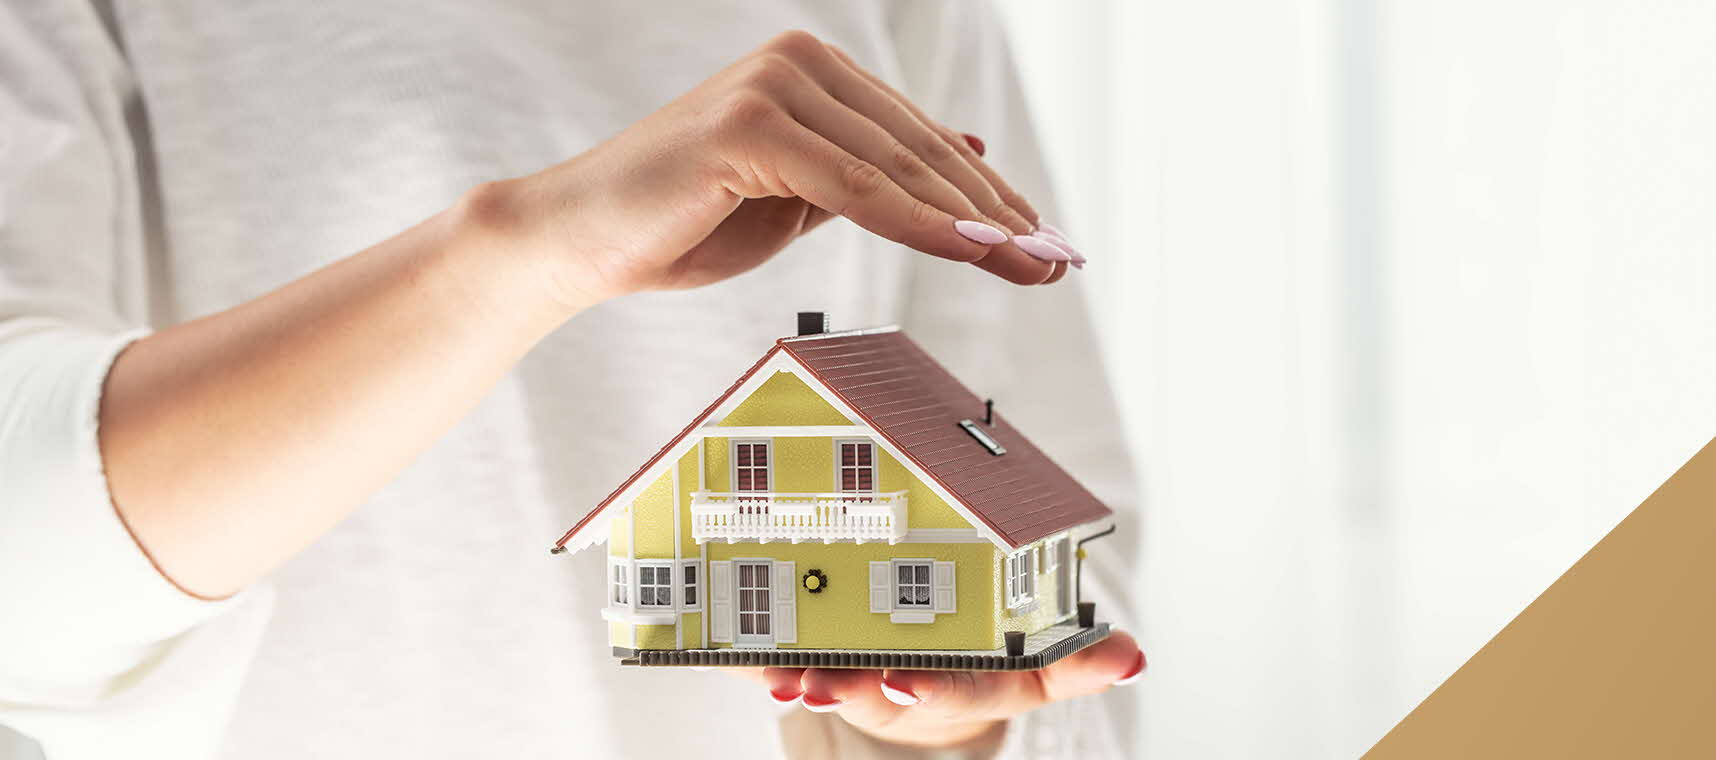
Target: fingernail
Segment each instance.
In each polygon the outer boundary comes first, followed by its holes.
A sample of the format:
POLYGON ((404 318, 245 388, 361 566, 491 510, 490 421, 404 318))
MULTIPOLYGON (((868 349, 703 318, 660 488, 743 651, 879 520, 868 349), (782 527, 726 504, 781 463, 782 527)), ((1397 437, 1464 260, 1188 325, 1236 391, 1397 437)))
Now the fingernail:
POLYGON ((1064 233, 1051 224, 1045 222, 1040 224, 1037 231, 1031 234, 1055 245, 1068 254, 1070 263, 1074 268, 1081 269, 1088 260, 1085 255, 1069 242, 1064 233))
POLYGON ((798 700, 803 696, 801 692, 796 692, 789 690, 772 690, 768 693, 774 701, 781 704, 788 704, 798 700))
POLYGON ((967 143, 980 157, 986 155, 986 146, 983 140, 977 136, 967 133, 961 133, 967 143))
POLYGON ((912 706, 922 701, 909 690, 893 686, 884 680, 880 684, 880 689, 883 695, 892 703, 902 706, 912 706))
POLYGON ((1063 239, 1057 238, 1049 238, 1049 242, 1055 245, 1068 254, 1071 265, 1077 268, 1082 268, 1088 259, 1079 250, 1063 239))
POLYGON ((825 713, 832 712, 840 708, 844 703, 839 700, 823 700, 812 697, 808 694, 803 696, 802 703, 805 708, 813 712, 820 713, 825 713))
POLYGON ((1022 250, 1029 255, 1040 260, 1053 262, 1058 261, 1071 261, 1071 256, 1054 244, 1042 239, 1028 235, 1017 235, 1012 237, 1012 241, 1022 250))
POLYGON ((1137 681, 1142 677, 1146 664, 1145 655, 1140 650, 1135 664, 1129 672, 1114 682, 1115 686, 1129 685, 1137 681))
POLYGON ((1005 242, 1009 238, 1005 232, 990 225, 977 221, 959 220, 954 223, 955 230, 965 238, 984 245, 995 245, 1005 242))

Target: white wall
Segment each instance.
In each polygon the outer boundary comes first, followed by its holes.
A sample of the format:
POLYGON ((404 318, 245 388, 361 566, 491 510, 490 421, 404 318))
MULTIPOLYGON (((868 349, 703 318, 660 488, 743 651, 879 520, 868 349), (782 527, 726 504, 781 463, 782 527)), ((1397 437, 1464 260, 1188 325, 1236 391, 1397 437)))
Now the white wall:
POLYGON ((1154 659, 1140 718, 1145 757, 1322 757, 1358 755, 1403 716, 1716 432, 1716 132, 1716 3, 1244 0, 1035 3, 1004 1, 1073 234, 1094 257, 1089 274, 1146 487, 1142 633, 1154 659))

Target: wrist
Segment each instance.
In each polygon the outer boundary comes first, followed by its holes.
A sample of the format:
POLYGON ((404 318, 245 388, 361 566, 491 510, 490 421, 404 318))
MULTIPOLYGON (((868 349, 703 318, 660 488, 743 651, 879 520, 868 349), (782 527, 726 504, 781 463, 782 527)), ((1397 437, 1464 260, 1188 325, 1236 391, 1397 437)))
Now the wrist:
POLYGON ((552 244, 543 230, 542 215, 525 190, 529 177, 485 182, 466 191, 441 217, 455 248, 465 253, 480 271, 497 276, 504 300, 516 307, 522 298, 538 307, 559 323, 605 299, 589 286, 589 277, 579 261, 552 244))

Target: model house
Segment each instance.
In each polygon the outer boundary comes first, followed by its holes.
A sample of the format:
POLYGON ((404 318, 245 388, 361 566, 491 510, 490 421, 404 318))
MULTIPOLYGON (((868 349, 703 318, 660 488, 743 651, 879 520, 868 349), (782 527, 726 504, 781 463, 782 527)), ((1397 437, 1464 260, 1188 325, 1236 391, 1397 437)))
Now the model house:
POLYGON ((1037 667, 1103 638, 1108 628, 1076 604, 1082 542, 1111 530, 1112 512, 911 340, 894 327, 829 333, 821 313, 800 313, 800 335, 781 339, 708 407, 555 543, 556 554, 606 542, 606 608, 614 651, 625 663, 647 665, 770 665, 1010 669, 1037 667))

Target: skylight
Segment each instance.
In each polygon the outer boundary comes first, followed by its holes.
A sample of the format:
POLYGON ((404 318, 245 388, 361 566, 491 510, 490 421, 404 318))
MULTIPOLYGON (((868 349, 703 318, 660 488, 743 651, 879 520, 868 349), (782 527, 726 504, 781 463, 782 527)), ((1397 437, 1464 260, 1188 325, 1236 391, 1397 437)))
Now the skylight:
POLYGON ((999 456, 1006 453, 1006 449, 983 429, 979 424, 970 419, 963 419, 956 424, 983 446, 993 455, 999 456))

